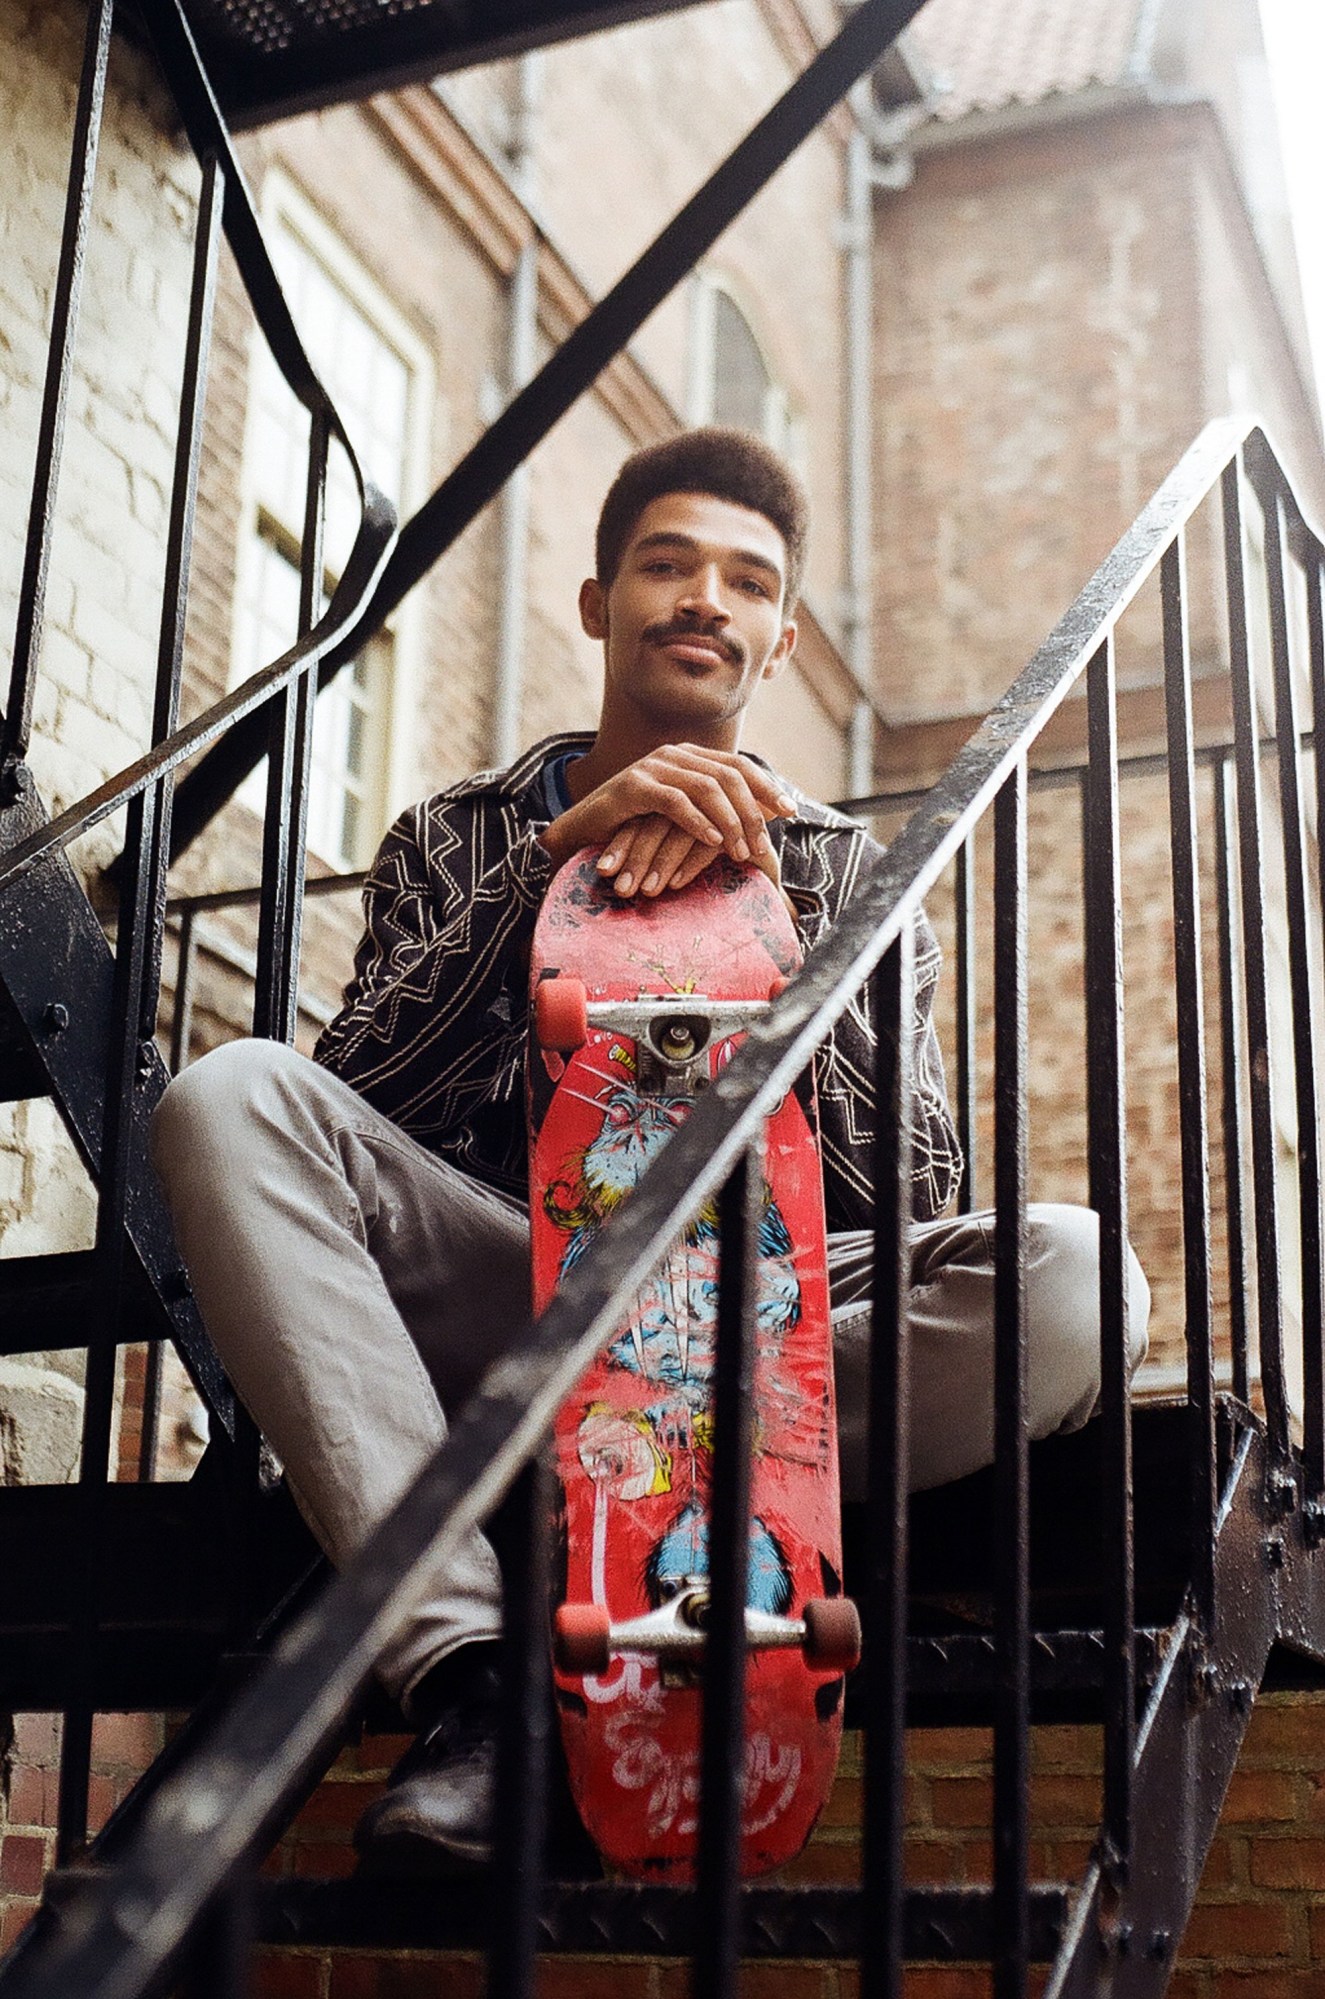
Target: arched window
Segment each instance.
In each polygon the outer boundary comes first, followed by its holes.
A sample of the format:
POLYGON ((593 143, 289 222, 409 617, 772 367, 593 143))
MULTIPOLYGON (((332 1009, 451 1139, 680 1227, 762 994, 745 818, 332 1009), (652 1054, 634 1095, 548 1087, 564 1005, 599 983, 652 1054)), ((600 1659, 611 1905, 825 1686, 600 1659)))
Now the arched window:
POLYGON ((790 426, 787 394, 774 375, 748 318, 727 287, 709 272, 697 273, 692 298, 689 414, 691 422, 726 424, 756 433, 777 449, 788 450, 790 426))

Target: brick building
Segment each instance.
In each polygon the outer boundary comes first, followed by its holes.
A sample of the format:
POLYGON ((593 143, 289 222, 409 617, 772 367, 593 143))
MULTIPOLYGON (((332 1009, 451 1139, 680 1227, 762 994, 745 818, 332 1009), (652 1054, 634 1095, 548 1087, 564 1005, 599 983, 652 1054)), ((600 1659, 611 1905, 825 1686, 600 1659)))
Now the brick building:
MULTIPOLYGON (((817 522, 797 661, 755 714, 748 742, 824 798, 907 790, 934 779, 1206 419, 1237 407, 1261 410, 1308 502, 1325 517, 1325 475, 1253 0, 931 0, 896 57, 803 147, 323 699, 309 849, 314 873, 362 868, 391 815, 412 797, 596 713, 596 661, 573 616, 597 499, 625 451, 684 422, 718 417, 765 431, 805 472, 817 522)), ((834 0, 724 0, 528 56, 262 127, 240 149, 296 317, 374 477, 408 515, 533 369, 837 24, 834 0)), ((43 655, 35 773, 55 809, 124 765, 143 741, 188 277, 186 248, 161 231, 161 198, 182 223, 198 196, 147 59, 117 39, 43 655)), ((223 257, 186 650, 186 709, 198 711, 292 639, 299 512, 295 412, 255 343, 241 286, 223 257)), ((62 188, 82 9, 0 0, 0 94, 19 167, 3 331, 13 354, 3 402, 13 443, 0 496, 0 608, 13 620, 44 337, 45 256, 62 188)), ((1130 1052, 1134 1232, 1157 1294, 1149 1391, 1173 1388, 1181 1341, 1171 1039, 1167 868, 1154 778, 1127 786, 1128 980, 1154 1003, 1154 1031, 1130 1052)), ((1033 1158, 1037 1194, 1084 1198, 1081 1078, 1055 1059, 1059 1023, 1080 1008, 1079 885, 1063 858, 1070 789, 1037 794, 1032 825, 1035 908, 1033 1158)), ((0 1111, 0 1256, 88 1243, 92 1190, 47 1106, 23 1103, 0 1111)), ((77 1461, 80 1362, 0 1360, 5 1476, 12 1483, 69 1479, 77 1461)), ((187 1055, 243 1028, 254 960, 251 911, 199 912, 187 1055)), ((20 1717, 0 1874, 20 1918, 47 1853, 49 1729, 20 1717)), ((928 1862, 954 1882, 980 1875, 979 1841, 964 1839, 955 1786, 983 1784, 985 1744, 965 1738, 922 1781, 928 1862)), ((1305 1970, 1317 1943, 1289 1889, 1316 1886, 1308 1828, 1299 1883, 1230 1861, 1209 1892, 1226 1909, 1266 1886, 1265 1963, 1305 1970)), ((171 878, 181 898, 255 882, 259 851, 252 779, 171 878)), ((352 894, 309 904, 302 1033, 332 1009, 358 922, 352 894)), ((1122 660, 1124 749, 1140 756, 1160 743, 1154 604, 1141 604, 1122 660)), ((1224 639, 1212 590, 1193 644, 1211 687, 1201 726, 1222 736, 1224 639)), ((108 1809, 155 1729, 106 1724, 98 1811, 108 1809)), ((203 1439, 180 1376, 163 1463, 188 1471, 203 1439)), ((1316 1802, 1283 1780, 1265 1810, 1285 1851, 1316 1802)), ((320 1869, 346 1862, 342 1804, 310 1810, 320 1869)), ((849 1801, 805 1863, 829 1876, 851 1847, 849 1801)), ((1229 1949, 1212 1917, 1189 1988, 1203 1996, 1229 1949)), ((1073 764, 1083 735, 1075 702, 1056 723, 1047 762, 1073 764)), ((114 822, 75 855, 93 891, 118 839, 114 822)), ((1069 1845, 1094 1818, 1083 1806, 1044 1831, 1069 1845)), ((344 509, 332 504, 329 576, 345 558, 344 509)), ((1096 1782, 1088 1751, 1062 1751, 1081 1788, 1096 1782)), ((331 1969, 310 1961, 294 1990, 323 1993, 331 1969)), ((1235 1809, 1259 1822, 1251 1785, 1235 1809)))
MULTIPOLYGON (((1046 634, 1202 424, 1238 407, 1260 411, 1315 512, 1325 500, 1319 418, 1255 7, 1095 4, 1078 8, 975 6, 944 0, 921 13, 913 32, 928 67, 932 113, 885 151, 874 207, 874 680, 886 725, 879 743, 880 772, 901 789, 935 776, 1046 634)), ((1128 1050, 1133 1234, 1156 1294, 1148 1391, 1171 1392, 1182 1382, 1181 1221, 1170 1155, 1177 1122, 1165 789, 1161 776, 1137 774, 1123 783, 1127 981, 1139 1015, 1154 1023, 1128 1050)), ((1067 868, 1079 804, 1071 788, 1037 794, 1033 818, 1033 1181, 1042 1198, 1085 1199, 1084 1091, 1064 1022, 1079 1017, 1082 975, 1079 880, 1067 868)), ((1120 750, 1138 758, 1163 746, 1158 593, 1134 612, 1119 643, 1120 750)), ((1190 537, 1198 721, 1207 739, 1227 739, 1226 634, 1208 570, 1216 524, 1204 519, 1190 537)), ((1083 702, 1073 699, 1056 719, 1041 764, 1079 762, 1084 741, 1083 702)))

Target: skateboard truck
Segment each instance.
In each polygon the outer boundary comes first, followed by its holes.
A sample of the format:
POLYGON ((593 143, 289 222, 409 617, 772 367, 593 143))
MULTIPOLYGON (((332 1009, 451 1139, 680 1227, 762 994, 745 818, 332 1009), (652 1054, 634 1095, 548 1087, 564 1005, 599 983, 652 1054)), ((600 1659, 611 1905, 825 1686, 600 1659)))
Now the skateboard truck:
POLYGON ((708 1000, 701 993, 641 994, 634 1000, 589 1001, 583 981, 569 977, 545 975, 534 993, 535 1034, 540 1047, 566 1055, 583 1047, 591 1028, 623 1034, 636 1044, 639 1089, 653 1093, 694 1094, 709 1084, 707 1052, 711 1046, 751 1027, 789 982, 785 979, 774 980, 767 1000, 708 1000))
MULTIPOLYGON (((567 1603, 559 1607, 554 1617, 554 1654, 563 1672, 599 1676, 607 1671, 613 1654, 630 1653, 657 1658, 665 1681, 678 1669, 680 1677, 701 1662, 707 1645, 708 1585, 695 1583, 647 1614, 614 1624, 604 1604, 567 1603)), ((745 1608, 745 1637, 748 1650, 798 1649, 809 1668, 844 1673, 859 1664, 862 1642, 859 1613, 850 1598, 808 1599, 798 1619, 745 1608)))

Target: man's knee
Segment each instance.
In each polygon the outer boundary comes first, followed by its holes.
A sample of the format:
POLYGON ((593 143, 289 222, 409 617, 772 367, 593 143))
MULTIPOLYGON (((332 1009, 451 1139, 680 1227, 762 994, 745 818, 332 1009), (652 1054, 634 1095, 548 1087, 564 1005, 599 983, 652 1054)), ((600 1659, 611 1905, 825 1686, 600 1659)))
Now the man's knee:
MULTIPOLYGON (((1034 1204, 1028 1209, 1027 1315, 1030 1368, 1046 1395, 1045 1419, 1055 1405, 1059 1420, 1048 1427, 1071 1429, 1086 1421, 1095 1407, 1100 1389, 1100 1310, 1099 1218, 1092 1209, 1064 1204, 1034 1204)), ((1149 1286, 1134 1251, 1128 1246, 1128 1375, 1140 1365, 1148 1346, 1149 1286)))
POLYGON ((201 1146, 219 1143, 223 1148, 240 1144, 270 1117, 274 1105, 298 1093, 303 1072, 313 1068, 307 1059, 282 1043, 261 1039, 242 1039, 220 1045, 172 1079, 153 1114, 150 1136, 152 1158, 160 1172, 197 1151, 201 1146))

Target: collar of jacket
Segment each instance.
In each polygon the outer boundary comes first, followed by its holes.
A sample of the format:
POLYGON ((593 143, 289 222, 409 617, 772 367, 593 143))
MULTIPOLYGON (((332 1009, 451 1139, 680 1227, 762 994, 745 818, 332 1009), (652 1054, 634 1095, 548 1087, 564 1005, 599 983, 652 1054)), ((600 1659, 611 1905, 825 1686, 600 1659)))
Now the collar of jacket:
MULTIPOLYGON (((586 752, 595 740, 593 732, 562 732, 537 742, 506 769, 480 772, 455 788, 455 795, 492 794, 524 807, 531 817, 543 820, 542 774, 549 761, 573 751, 586 752)), ((801 828, 833 828, 854 833, 861 830, 857 822, 812 798, 793 782, 774 772, 798 805, 797 819, 780 823, 784 839, 801 828)), ((752 753, 746 753, 765 770, 773 770, 766 760, 752 753)))

